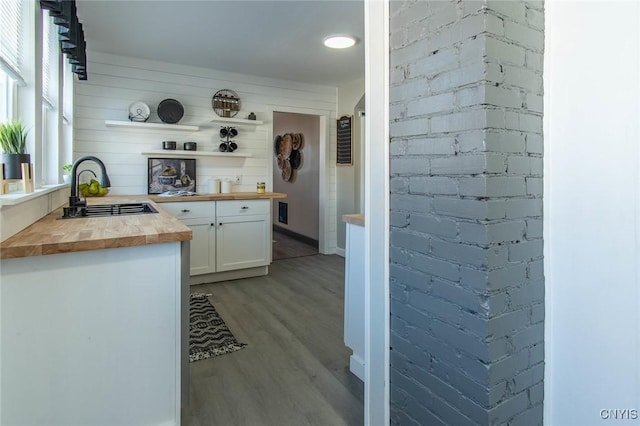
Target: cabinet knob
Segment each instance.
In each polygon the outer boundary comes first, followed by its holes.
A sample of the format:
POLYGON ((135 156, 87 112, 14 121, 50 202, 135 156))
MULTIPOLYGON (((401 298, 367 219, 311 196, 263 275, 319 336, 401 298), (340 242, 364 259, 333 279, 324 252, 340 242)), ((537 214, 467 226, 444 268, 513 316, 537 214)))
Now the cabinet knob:
POLYGON ((219 226, 222 226, 223 224, 224 223, 219 223, 219 226))
POLYGON ((245 210, 249 209, 249 207, 248 206, 244 206, 240 209, 245 210))
POLYGON ((181 212, 183 213, 187 213, 191 211, 188 209, 182 209, 181 212))

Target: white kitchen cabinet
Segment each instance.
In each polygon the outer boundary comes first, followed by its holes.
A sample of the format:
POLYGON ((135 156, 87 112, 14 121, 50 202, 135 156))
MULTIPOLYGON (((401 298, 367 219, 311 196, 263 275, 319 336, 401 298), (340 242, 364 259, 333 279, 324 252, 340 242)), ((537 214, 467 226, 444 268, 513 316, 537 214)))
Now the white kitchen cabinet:
POLYGON ((192 231, 193 237, 191 241, 190 266, 190 275, 197 275, 216 272, 216 267, 215 263, 216 255, 216 227, 213 221, 200 221, 192 219, 190 220, 184 220, 184 222, 192 231), (198 221, 198 223, 193 223, 193 221, 198 221))
POLYGON ((175 202, 161 203, 160 207, 182 221, 201 218, 215 219, 216 215, 216 205, 215 201, 192 201, 188 202, 175 202))
POLYGON ((187 202, 165 203, 160 205, 180 220, 191 229, 193 235, 191 240, 190 261, 190 275, 198 275, 212 273, 216 272, 216 202, 211 201, 207 202, 187 202))
POLYGON ((270 264, 271 252, 270 200, 235 200, 231 201, 217 201, 217 241, 216 266, 218 272, 263 266, 270 264))
MULTIPOLYGON (((192 202, 179 202, 161 203, 162 207, 182 221, 192 230, 190 272, 192 277, 210 274, 210 283, 219 279, 233 279, 241 276, 219 274, 223 272, 255 269, 253 275, 264 275, 271 260, 271 201, 264 199, 258 200, 235 200, 192 202)), ((206 278, 202 277, 199 281, 206 282, 206 278)))
POLYGON ((217 201, 217 217, 224 217, 235 216, 240 217, 254 215, 270 215, 270 201, 266 199, 254 199, 250 200, 233 200, 217 201))
POLYGON ((270 253, 269 246, 271 242, 269 236, 269 228, 270 224, 269 215, 258 215, 254 216, 231 216, 218 218, 217 241, 218 250, 216 254, 216 261, 217 271, 227 271, 268 265, 270 261, 270 253))

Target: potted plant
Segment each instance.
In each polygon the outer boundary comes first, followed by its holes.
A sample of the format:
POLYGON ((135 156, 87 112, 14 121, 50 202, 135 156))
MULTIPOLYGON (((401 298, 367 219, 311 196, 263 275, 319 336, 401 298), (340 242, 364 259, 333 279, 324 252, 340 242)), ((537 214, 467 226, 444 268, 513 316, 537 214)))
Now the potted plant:
POLYGON ((21 120, 11 120, 6 122, 0 123, 0 148, 3 152, 0 157, 0 161, 3 163, 4 179, 22 179, 21 163, 30 163, 30 155, 25 153, 27 135, 28 131, 24 127, 21 120))
POLYGON ((73 166, 72 164, 66 164, 62 166, 63 174, 63 182, 66 183, 70 183, 71 179, 71 174, 73 166))

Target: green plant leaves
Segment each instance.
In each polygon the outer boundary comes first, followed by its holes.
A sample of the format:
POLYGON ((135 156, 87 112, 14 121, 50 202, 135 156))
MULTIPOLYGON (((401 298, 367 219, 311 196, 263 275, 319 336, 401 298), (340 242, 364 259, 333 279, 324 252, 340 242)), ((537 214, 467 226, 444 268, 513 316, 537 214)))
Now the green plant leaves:
POLYGON ((25 153, 26 141, 28 131, 25 129, 21 120, 11 120, 0 124, 0 147, 4 153, 11 154, 21 154, 25 153))

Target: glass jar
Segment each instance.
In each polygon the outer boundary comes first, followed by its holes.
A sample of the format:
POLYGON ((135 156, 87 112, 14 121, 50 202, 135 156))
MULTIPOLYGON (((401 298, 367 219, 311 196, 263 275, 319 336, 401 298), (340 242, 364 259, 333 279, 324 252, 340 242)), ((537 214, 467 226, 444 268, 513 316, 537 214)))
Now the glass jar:
POLYGON ((262 194, 266 193, 265 192, 266 186, 265 182, 258 182, 257 185, 257 193, 262 194))

